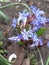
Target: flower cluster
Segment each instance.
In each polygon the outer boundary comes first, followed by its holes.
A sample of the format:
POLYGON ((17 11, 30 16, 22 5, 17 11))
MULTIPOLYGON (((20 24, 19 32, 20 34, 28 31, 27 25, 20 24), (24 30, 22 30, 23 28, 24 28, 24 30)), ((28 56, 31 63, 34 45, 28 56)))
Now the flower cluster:
POLYGON ((43 42, 41 38, 37 36, 36 31, 38 31, 38 29, 43 27, 46 23, 49 23, 49 18, 46 18, 45 14, 46 13, 35 6, 34 5, 30 6, 31 11, 32 9, 32 14, 29 12, 25 10, 22 11, 24 12, 19 12, 19 16, 18 19, 14 18, 13 18, 11 27, 12 26, 14 28, 20 25, 22 29, 23 25, 24 27, 21 31, 21 33, 14 37, 9 37, 8 39, 12 41, 16 41, 17 42, 23 40, 21 39, 26 40, 27 40, 31 39, 33 42, 31 46, 29 47, 34 47, 39 45, 42 46, 43 44, 43 42), (28 31, 27 32, 25 28, 26 24, 29 24, 30 26, 28 31))

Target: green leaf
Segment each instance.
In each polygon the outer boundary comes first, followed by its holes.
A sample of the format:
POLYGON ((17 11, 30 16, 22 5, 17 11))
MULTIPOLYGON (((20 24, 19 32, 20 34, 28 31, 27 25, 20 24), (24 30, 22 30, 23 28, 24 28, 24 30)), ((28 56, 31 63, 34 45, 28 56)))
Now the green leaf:
POLYGON ((46 62, 46 65, 49 65, 49 56, 46 62))
POLYGON ((4 20, 9 20, 9 18, 4 12, 0 11, 0 18, 2 15, 2 17, 6 19, 4 20))
POLYGON ((39 36, 40 36, 44 34, 47 29, 45 28, 42 28, 38 29, 39 30, 35 33, 39 36))
POLYGON ((30 65, 38 65, 37 61, 33 53, 30 53, 29 55, 30 61, 30 65))
POLYGON ((10 0, 0 0, 2 2, 10 2, 10 0))
POLYGON ((3 45, 3 42, 1 40, 0 45, 0 49, 3 45))
POLYGON ((23 42, 20 41, 16 43, 19 45, 24 45, 23 42))
POLYGON ((0 65, 11 65, 13 64, 6 59, 0 54, 0 65))
POLYGON ((7 54, 8 52, 8 50, 0 50, 0 54, 7 54))
POLYGON ((2 32, 0 30, 0 42, 2 40, 6 40, 5 37, 4 37, 2 32))

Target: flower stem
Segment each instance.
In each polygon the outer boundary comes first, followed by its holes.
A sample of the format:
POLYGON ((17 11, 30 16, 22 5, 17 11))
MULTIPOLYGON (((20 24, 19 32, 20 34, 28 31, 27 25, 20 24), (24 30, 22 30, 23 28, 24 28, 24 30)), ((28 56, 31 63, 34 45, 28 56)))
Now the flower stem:
POLYGON ((46 65, 48 65, 49 63, 49 55, 46 62, 46 65))
POLYGON ((37 48, 37 49, 39 53, 41 61, 41 65, 45 65, 44 64, 41 53, 38 47, 37 48))
POLYGON ((3 9, 11 6, 20 5, 24 6, 28 9, 30 13, 32 12, 28 5, 24 3, 13 3, 3 6, 1 6, 0 9, 3 9))

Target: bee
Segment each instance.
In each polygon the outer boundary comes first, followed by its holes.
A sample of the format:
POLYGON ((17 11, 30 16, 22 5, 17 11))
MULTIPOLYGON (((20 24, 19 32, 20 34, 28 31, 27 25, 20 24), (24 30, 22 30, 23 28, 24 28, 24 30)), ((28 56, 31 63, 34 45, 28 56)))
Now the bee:
POLYGON ((31 0, 29 1, 27 1, 27 3, 29 6, 33 4, 33 1, 31 0))

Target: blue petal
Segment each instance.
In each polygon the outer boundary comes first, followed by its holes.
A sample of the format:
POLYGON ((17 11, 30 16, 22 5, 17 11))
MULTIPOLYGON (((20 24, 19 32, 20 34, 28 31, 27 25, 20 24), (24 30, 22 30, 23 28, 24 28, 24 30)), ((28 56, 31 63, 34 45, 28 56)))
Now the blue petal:
POLYGON ((38 37, 37 34, 34 33, 33 42, 34 42, 38 41, 38 37))
POLYGON ((49 22, 49 17, 47 20, 48 24, 49 22))
POLYGON ((14 36, 16 37, 9 37, 8 39, 11 41, 16 41, 16 42, 20 41, 20 37, 18 36, 14 36))
POLYGON ((36 25, 33 29, 33 32, 35 32, 39 29, 38 28, 36 25))
POLYGON ((34 44, 36 45, 34 46, 38 46, 39 44, 39 42, 37 40, 34 44))
POLYGON ((25 30, 21 31, 21 34, 24 40, 28 40, 28 35, 26 30, 24 29, 25 30))
POLYGON ((49 47, 49 42, 48 40, 47 46, 49 47))
POLYGON ((40 47, 42 44, 43 46, 43 42, 41 38, 39 38, 40 47))
POLYGON ((35 14, 37 10, 37 7, 35 6, 30 6, 30 8, 31 8, 33 13, 35 14))
POLYGON ((17 19, 15 18, 13 18, 11 27, 15 28, 16 27, 17 19))

